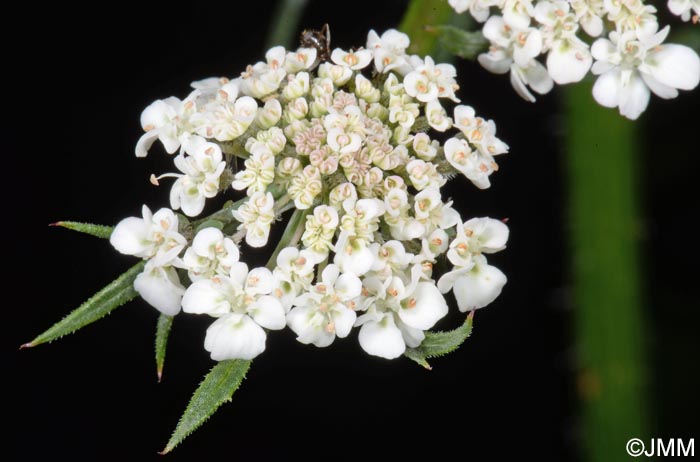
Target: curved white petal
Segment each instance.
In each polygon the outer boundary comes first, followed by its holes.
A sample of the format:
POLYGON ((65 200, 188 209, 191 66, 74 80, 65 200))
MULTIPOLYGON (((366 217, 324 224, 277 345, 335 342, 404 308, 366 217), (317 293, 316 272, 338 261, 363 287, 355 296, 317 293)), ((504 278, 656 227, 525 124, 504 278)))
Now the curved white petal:
POLYGON ((272 274, 269 269, 262 267, 252 269, 248 274, 246 281, 246 292, 249 294, 269 294, 272 290, 272 274))
POLYGON ((134 282, 134 288, 146 302, 168 316, 173 316, 179 313, 183 296, 185 289, 180 283, 177 273, 173 268, 150 267, 148 264, 143 272, 137 276, 134 282))
POLYGON ((359 337, 360 346, 369 354, 387 359, 393 359, 399 357, 404 353, 406 346, 401 332, 390 316, 386 316, 384 319, 378 322, 374 321, 369 321, 363 324, 360 330, 359 337))
POLYGON ((268 329, 275 330, 283 329, 286 324, 286 320, 285 311, 278 299, 268 295, 260 297, 248 306, 247 310, 249 314, 257 324, 268 329))
POLYGON ((474 310, 486 306, 496 299, 501 292, 503 287, 507 281, 506 277, 498 268, 488 265, 479 265, 471 271, 463 274, 457 278, 453 287, 453 291, 458 303, 459 310, 463 312, 474 310))
POLYGON ((674 98, 678 96, 678 91, 674 88, 661 83, 649 74, 641 73, 641 77, 645 83, 653 93, 660 97, 664 99, 670 99, 674 98))
POLYGON ((119 222, 113 231, 110 237, 110 244, 118 251, 122 254, 140 256, 147 256, 143 254, 153 245, 148 239, 149 227, 144 220, 136 217, 128 217, 119 222))
POLYGON ((426 330, 434 326, 436 322, 447 314, 448 310, 447 304, 443 296, 434 284, 426 282, 419 282, 415 290, 409 298, 408 304, 404 304, 403 308, 399 312, 400 319, 406 324, 411 327, 422 330, 426 330))
POLYGON ((265 350, 266 335, 263 329, 254 322, 249 316, 235 313, 231 313, 215 321, 207 330, 204 346, 206 350, 210 352, 213 360, 220 361, 232 359, 253 359, 265 350))
POLYGON ((151 131, 144 133, 139 139, 136 145, 135 152, 136 157, 146 157, 150 148, 155 141, 158 137, 158 133, 157 130, 151 130, 151 131))
POLYGON ((397 325, 401 331, 404 341, 409 348, 415 348, 419 346, 425 338, 425 334, 422 330, 411 327, 400 321, 397 324, 397 325))
POLYGON ((584 78, 591 66, 592 62, 591 54, 585 49, 579 49, 571 45, 565 41, 561 41, 553 46, 547 57, 547 68, 550 75, 556 84, 564 84, 578 82, 584 78))
POLYGON ((600 75, 597 79, 593 87, 593 96, 596 101, 603 106, 611 108, 619 105, 621 89, 620 76, 620 69, 614 68, 600 75))
POLYGON ((360 280, 356 275, 350 273, 346 273, 339 276, 336 281, 334 288, 336 293, 342 301, 347 301, 359 296, 361 294, 362 284, 360 280))
POLYGON ((210 226, 209 228, 205 228, 199 231, 194 238, 191 247, 197 255, 211 259, 215 258, 216 254, 216 246, 223 241, 224 237, 223 233, 218 229, 210 226))
POLYGON ((221 316, 230 312, 231 308, 231 302, 227 296, 223 284, 227 283, 220 279, 218 283, 212 280, 207 279, 197 281, 190 285, 182 299, 182 303, 183 311, 195 314, 207 314, 213 316, 221 316))
POLYGON ((650 91, 638 73, 633 73, 630 78, 627 84, 622 86, 620 96, 620 114, 632 120, 637 119, 646 108, 648 104, 650 96, 650 91))
POLYGON ((334 310, 332 318, 333 319, 335 334, 340 338, 347 337, 355 323, 357 317, 355 312, 351 309, 347 308, 343 308, 334 310))
POLYGON ((659 46, 657 50, 650 52, 645 61, 648 67, 650 73, 658 82, 671 87, 684 90, 691 90, 698 86, 700 82, 700 58, 695 51, 688 47, 683 45, 673 44, 665 44, 659 46))

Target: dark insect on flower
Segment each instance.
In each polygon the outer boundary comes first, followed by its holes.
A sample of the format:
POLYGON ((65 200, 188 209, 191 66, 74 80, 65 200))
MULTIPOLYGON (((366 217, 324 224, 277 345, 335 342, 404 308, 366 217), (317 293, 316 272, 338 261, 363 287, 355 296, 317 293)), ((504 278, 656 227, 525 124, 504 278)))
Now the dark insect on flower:
POLYGON ((311 68, 312 69, 321 62, 330 61, 330 39, 331 41, 330 30, 328 24, 324 24, 320 31, 318 30, 306 29, 301 33, 300 40, 300 46, 307 48, 315 48, 317 51, 317 60, 311 68))

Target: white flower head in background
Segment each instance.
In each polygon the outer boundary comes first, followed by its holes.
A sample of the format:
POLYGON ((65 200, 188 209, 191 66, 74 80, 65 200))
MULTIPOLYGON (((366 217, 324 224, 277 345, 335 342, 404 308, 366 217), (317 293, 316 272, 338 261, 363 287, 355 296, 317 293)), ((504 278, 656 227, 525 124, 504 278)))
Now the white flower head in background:
MULTIPOLYGON (((621 115, 631 119, 637 119, 648 105, 650 91, 665 99, 677 97, 677 90, 691 90, 697 87, 700 79, 699 59, 696 52, 686 46, 664 43, 669 31, 668 26, 659 31, 657 9, 641 0, 618 1, 608 0, 538 0, 449 0, 449 4, 459 13, 468 11, 477 22, 484 22, 483 35, 491 42, 488 51, 477 56, 479 63, 489 71, 498 74, 510 74, 510 81, 517 94, 527 101, 535 102, 533 92, 546 95, 556 84, 561 85, 579 82, 590 72, 598 76, 593 92, 594 100, 606 107, 618 107, 621 115), (590 44, 590 37, 596 38, 608 32, 608 38, 599 38, 590 44), (500 14, 490 16, 492 8, 500 14), (546 68, 540 56, 545 55, 546 68)), ((700 0, 668 0, 668 9, 684 21, 692 20, 697 24, 700 13, 700 0)))

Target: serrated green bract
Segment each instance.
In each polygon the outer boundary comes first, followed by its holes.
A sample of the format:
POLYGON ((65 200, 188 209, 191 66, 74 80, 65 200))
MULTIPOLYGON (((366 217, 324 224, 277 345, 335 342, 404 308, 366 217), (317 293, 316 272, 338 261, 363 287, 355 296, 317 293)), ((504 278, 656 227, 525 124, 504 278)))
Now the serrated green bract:
POLYGON ((31 347, 54 340, 63 336, 74 332, 85 326, 94 322, 105 316, 118 307, 135 298, 138 294, 133 287, 134 278, 142 271, 146 261, 141 261, 128 270, 53 326, 22 347, 31 347))
POLYGON ((234 392, 238 389, 252 362, 248 360, 227 360, 220 362, 212 368, 194 393, 173 434, 161 454, 165 454, 171 451, 182 441, 205 422, 223 403, 230 401, 234 392))
POLYGON ((111 235, 114 228, 110 226, 101 225, 71 221, 58 221, 60 222, 53 223, 49 226, 54 226, 66 228, 75 231, 91 235, 99 238, 108 239, 111 235))
POLYGON ((161 381, 165 358, 168 340, 174 317, 161 313, 158 319, 155 340, 155 355, 157 370, 158 381, 161 381))
POLYGON ((459 327, 451 331, 443 332, 426 332, 424 341, 417 348, 409 348, 405 351, 404 355, 428 370, 432 368, 426 359, 445 355, 457 349, 471 334, 474 312, 472 311, 467 317, 466 321, 459 327))
POLYGON ((445 25, 440 26, 430 26, 429 31, 438 35, 441 44, 450 52, 464 59, 475 59, 478 54, 486 51, 488 46, 488 42, 480 31, 472 32, 453 26, 445 25))

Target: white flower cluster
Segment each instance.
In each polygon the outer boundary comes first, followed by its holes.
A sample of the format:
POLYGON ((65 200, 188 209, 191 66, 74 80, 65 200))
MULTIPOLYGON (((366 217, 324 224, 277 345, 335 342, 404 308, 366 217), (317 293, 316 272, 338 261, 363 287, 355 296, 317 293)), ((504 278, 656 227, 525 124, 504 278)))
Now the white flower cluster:
MULTIPOLYGON (((598 77, 593 89, 593 96, 598 103, 606 107, 618 107, 621 115, 635 120, 647 107, 651 92, 664 99, 675 98, 679 90, 693 90, 700 81, 700 58, 693 50, 683 45, 663 43, 669 32, 669 26, 659 30, 655 7, 640 0, 449 0, 449 4, 459 13, 469 11, 476 21, 484 23, 483 34, 491 43, 489 51, 477 57, 482 66, 493 73, 502 74, 510 73, 510 80, 517 93, 527 101, 534 102, 535 98, 530 90, 545 95, 557 84, 580 82, 590 71, 598 77), (580 28, 593 40, 591 46, 579 36, 580 28), (536 58, 546 54, 545 66, 536 58), (499 15, 491 15, 492 8, 498 11, 499 15)), ((693 13, 693 22, 697 24, 700 11, 700 0, 668 0, 668 8, 687 22, 693 13)))
POLYGON ((164 177, 176 177, 170 197, 171 207, 191 217, 201 213, 206 201, 230 187, 246 195, 229 213, 216 212, 220 226, 205 226, 207 218, 194 223, 166 208, 153 214, 144 206, 142 218, 130 217, 117 224, 110 242, 120 252, 149 260, 144 271, 137 279, 134 287, 148 303, 169 316, 182 311, 216 317, 206 333, 205 347, 215 360, 254 358, 265 350, 266 331, 290 327, 302 343, 325 347, 359 326, 359 344, 370 354, 386 358, 399 357, 407 347, 418 347, 428 330, 449 312, 445 294, 453 290, 460 312, 485 307, 499 295, 507 277, 487 262, 485 255, 505 248, 509 229, 500 221, 489 218, 463 219, 440 192, 449 177, 461 173, 481 189, 489 187, 489 175, 499 168, 493 157, 508 152, 508 146, 496 137, 495 122, 479 118, 472 107, 457 104, 449 117, 445 104, 458 103, 455 67, 406 54, 409 38, 394 29, 380 35, 371 30, 365 48, 352 51, 334 49, 328 62, 321 62, 317 48, 270 48, 264 61, 248 67, 237 79, 211 78, 193 84, 194 91, 183 101, 173 97, 152 103, 141 115, 145 133, 137 145, 136 156, 144 156, 157 138, 169 154, 179 151, 174 164, 180 172, 151 177, 155 185, 164 177), (295 211, 267 267, 250 268, 240 260, 240 245, 259 248, 268 244, 271 225, 289 208, 295 211), (433 271, 438 261, 452 267, 439 278, 433 271), (440 134, 456 128, 454 135, 440 134))

